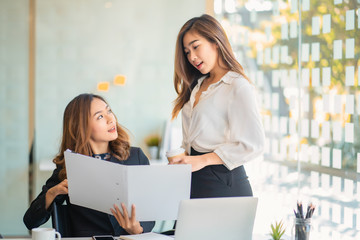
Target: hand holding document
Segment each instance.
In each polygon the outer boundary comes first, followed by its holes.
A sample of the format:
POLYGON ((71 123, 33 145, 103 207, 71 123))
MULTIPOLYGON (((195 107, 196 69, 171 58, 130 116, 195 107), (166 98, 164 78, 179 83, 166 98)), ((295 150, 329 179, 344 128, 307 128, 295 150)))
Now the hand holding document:
POLYGON ((136 206, 136 217, 138 221, 171 220, 177 219, 178 206, 181 200, 190 198, 191 165, 133 165, 129 166, 105 161, 75 153, 66 150, 64 153, 67 172, 69 196, 71 203, 100 211, 105 213, 112 214, 110 210, 116 203, 119 207, 123 202, 127 208, 130 213, 132 204, 136 206))

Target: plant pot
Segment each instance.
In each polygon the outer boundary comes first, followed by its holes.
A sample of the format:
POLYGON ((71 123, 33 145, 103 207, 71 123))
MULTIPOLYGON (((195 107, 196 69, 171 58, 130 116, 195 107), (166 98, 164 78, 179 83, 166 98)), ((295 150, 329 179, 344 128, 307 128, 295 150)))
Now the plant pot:
POLYGON ((150 159, 158 159, 158 147, 156 146, 149 146, 149 149, 150 159))

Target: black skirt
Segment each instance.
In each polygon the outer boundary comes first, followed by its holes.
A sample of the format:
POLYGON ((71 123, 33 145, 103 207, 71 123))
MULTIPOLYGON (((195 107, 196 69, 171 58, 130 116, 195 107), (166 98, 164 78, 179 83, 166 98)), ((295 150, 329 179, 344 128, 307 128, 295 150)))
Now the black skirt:
MULTIPOLYGON (((210 165, 203 168, 198 171, 192 173, 191 190, 191 198, 231 197, 240 196, 253 196, 252 189, 243 165, 232 170, 228 170, 225 166, 221 164, 222 165, 210 165)), ((206 154, 198 152, 191 147, 191 151, 190 155, 192 156, 206 154)))

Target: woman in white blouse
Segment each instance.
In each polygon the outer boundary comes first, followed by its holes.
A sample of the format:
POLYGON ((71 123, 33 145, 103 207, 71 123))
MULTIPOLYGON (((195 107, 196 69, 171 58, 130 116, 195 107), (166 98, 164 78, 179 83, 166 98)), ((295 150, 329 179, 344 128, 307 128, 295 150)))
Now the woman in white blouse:
POLYGON ((217 20, 207 14, 193 18, 186 22, 179 32, 176 45, 174 84, 178 94, 172 114, 174 119, 182 109, 183 147, 188 152, 186 156, 172 159, 169 164, 192 164, 192 171, 191 198, 212 197, 252 196, 252 190, 243 165, 261 154, 263 150, 264 140, 264 133, 255 98, 254 88, 245 74, 242 67, 235 58, 225 32, 217 20))

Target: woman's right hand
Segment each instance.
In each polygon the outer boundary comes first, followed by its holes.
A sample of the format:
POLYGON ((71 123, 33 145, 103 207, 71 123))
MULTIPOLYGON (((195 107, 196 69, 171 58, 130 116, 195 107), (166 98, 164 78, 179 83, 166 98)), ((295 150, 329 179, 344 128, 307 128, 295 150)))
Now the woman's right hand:
POLYGON ((188 155, 178 157, 174 157, 171 161, 169 159, 169 164, 191 164, 192 168, 192 172, 198 171, 203 168, 209 165, 213 165, 224 164, 224 163, 221 159, 216 153, 212 152, 213 153, 207 153, 202 155, 194 156, 186 156, 188 155))
POLYGON ((45 209, 47 210, 50 206, 54 200, 58 195, 67 194, 68 194, 68 183, 67 179, 66 179, 61 182, 48 190, 45 196, 45 209))

